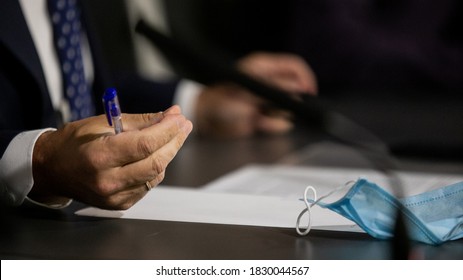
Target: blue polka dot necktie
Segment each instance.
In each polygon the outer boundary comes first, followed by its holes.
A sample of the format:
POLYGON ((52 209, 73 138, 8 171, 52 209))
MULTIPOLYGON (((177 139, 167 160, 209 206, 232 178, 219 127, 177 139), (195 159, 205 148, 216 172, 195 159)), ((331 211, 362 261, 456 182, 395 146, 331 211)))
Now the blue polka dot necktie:
POLYGON ((80 12, 76 4, 76 0, 48 0, 48 10, 50 14, 53 28, 54 40, 55 45, 59 59, 61 68, 64 94, 69 102, 71 113, 71 120, 74 121, 94 115, 95 111, 93 102, 84 72, 83 61, 81 51, 81 33, 80 12))

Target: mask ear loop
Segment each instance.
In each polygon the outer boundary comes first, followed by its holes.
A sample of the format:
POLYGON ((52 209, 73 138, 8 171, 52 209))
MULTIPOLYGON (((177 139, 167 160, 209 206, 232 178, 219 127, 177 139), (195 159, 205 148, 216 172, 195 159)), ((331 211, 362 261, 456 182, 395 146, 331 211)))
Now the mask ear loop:
POLYGON ((311 207, 312 207, 317 204, 322 200, 331 195, 348 187, 356 182, 356 181, 352 180, 347 182, 343 185, 339 186, 326 194, 317 199, 317 193, 315 188, 311 186, 307 186, 304 192, 304 202, 306 206, 306 208, 302 210, 300 214, 298 215, 296 223, 296 231, 299 235, 304 236, 306 236, 311 230, 312 225, 311 224, 311 207), (306 213, 308 213, 308 224, 307 228, 303 231, 301 231, 301 229, 300 224, 302 216, 306 213), (313 194, 313 202, 309 204, 308 195, 308 191, 311 190, 313 194))
POLYGON ((304 236, 308 234, 310 232, 311 228, 311 207, 315 204, 317 200, 317 196, 315 188, 311 186, 307 186, 304 192, 304 202, 306 206, 306 208, 302 210, 300 214, 298 215, 296 223, 296 230, 299 235, 304 236), (308 213, 308 224, 307 228, 303 231, 301 231, 300 226, 301 219, 302 217, 307 211, 308 213), (313 191, 314 202, 309 204, 307 196, 309 190, 313 191))

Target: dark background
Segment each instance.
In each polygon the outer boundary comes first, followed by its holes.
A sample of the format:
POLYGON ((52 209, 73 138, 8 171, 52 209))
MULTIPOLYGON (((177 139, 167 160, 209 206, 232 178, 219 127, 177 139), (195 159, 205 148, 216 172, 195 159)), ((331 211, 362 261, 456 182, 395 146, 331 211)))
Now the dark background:
POLYGON ((237 58, 258 50, 291 52, 301 55, 311 66, 317 75, 319 83, 319 97, 332 107, 370 129, 388 143, 395 153, 427 157, 441 157, 463 160, 463 43, 463 33, 458 27, 462 24, 463 4, 459 1, 381 1, 350 0, 341 2, 332 0, 324 1, 298 0, 280 1, 246 0, 193 0, 187 1, 169 0, 165 2, 172 35, 191 45, 202 47, 206 50, 215 49, 237 58))

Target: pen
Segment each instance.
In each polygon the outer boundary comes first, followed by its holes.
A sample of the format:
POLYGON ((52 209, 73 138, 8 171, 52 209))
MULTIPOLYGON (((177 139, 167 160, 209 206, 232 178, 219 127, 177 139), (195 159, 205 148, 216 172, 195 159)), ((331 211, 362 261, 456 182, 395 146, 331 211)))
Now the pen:
POLYGON ((107 118, 107 120, 110 126, 114 126, 115 134, 119 134, 123 131, 121 111, 117 95, 117 92, 115 88, 109 88, 105 90, 102 100, 104 108, 107 118))

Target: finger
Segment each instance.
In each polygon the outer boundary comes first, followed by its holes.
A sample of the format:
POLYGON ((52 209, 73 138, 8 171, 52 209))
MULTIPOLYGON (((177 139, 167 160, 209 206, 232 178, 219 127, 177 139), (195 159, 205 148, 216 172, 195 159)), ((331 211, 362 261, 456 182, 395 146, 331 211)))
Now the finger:
POLYGON ((315 95, 318 93, 318 87, 317 80, 315 74, 311 69, 306 66, 301 66, 300 71, 296 71, 292 73, 295 75, 295 80, 296 80, 300 87, 299 91, 315 95))
POLYGON ((109 195, 101 198, 92 204, 100 208, 111 210, 124 210, 128 209, 144 197, 147 193, 146 186, 142 185, 136 185, 138 186, 129 187, 122 190, 114 194, 109 195))
POLYGON ((145 187, 147 192, 151 191, 154 188, 159 184, 161 183, 165 175, 165 172, 161 174, 162 175, 157 177, 153 180, 149 180, 145 182, 145 187), (162 177, 159 179, 157 178, 162 177))
POLYGON ((182 112, 180 106, 176 105, 174 105, 172 106, 163 112, 165 114, 163 115, 170 114, 181 114, 182 112))
POLYGON ((290 75, 286 75, 286 76, 281 75, 272 79, 272 84, 277 87, 283 90, 293 93, 299 93, 306 94, 304 93, 310 94, 311 92, 311 88, 296 77, 290 75))
POLYGON ((259 78, 267 82, 276 86, 280 86, 276 80, 279 79, 291 79, 294 84, 290 84, 290 88, 283 85, 282 89, 284 90, 296 92, 317 93, 318 89, 316 78, 314 73, 308 64, 301 57, 291 54, 258 53, 259 52, 243 59, 238 62, 238 67, 243 71, 254 77, 259 78))
POLYGON ((278 134, 285 133, 291 130, 294 126, 294 125, 289 119, 279 116, 281 117, 271 116, 261 115, 257 121, 256 122, 256 130, 262 132, 272 134, 278 134))
POLYGON ((304 60, 296 56, 292 55, 279 55, 274 65, 275 67, 272 74, 273 78, 280 78, 284 81, 291 82, 293 83, 286 86, 288 86, 287 90, 291 90, 310 93, 316 93, 318 89, 317 88, 316 78, 314 73, 310 67, 306 64, 304 60))
POLYGON ((175 137, 182 131, 191 131, 191 122, 186 119, 183 115, 178 115, 168 114, 158 123, 140 130, 130 131, 113 136, 106 137, 105 140, 106 141, 105 146, 110 148, 111 153, 108 157, 109 161, 113 162, 113 167, 121 166, 147 158, 161 147, 165 145, 175 137))
POLYGON ((165 173, 164 172, 156 178, 150 181, 147 181, 143 184, 128 188, 125 189, 112 196, 107 202, 108 206, 115 210, 125 210, 131 207, 144 197, 148 192, 157 186, 161 182, 164 177, 165 173))
POLYGON ((154 185, 159 184, 163 179, 165 170, 168 164, 170 163, 184 143, 191 129, 191 125, 190 128, 179 133, 167 143, 158 149, 152 154, 150 156, 122 167, 117 170, 116 178, 120 183, 119 188, 122 189, 126 186, 130 186, 142 184, 149 180, 154 185))

